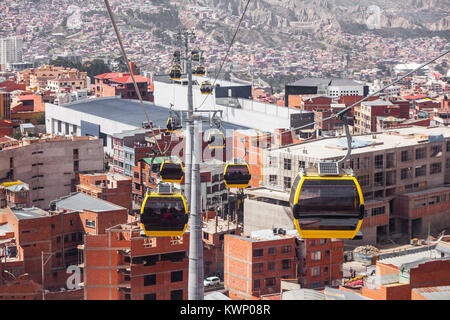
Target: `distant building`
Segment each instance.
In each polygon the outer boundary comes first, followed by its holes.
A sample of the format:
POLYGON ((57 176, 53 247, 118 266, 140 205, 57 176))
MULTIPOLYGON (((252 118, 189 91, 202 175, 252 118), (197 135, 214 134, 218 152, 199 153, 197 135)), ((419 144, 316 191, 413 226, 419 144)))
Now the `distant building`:
MULTIPOLYGON (((5 120, 10 120, 11 108, 11 96, 9 93, 0 91, 0 117, 5 120)), ((1 82, 0 85, 1 87, 1 82)))
POLYGON ((354 112, 355 120, 354 125, 354 129, 355 133, 366 133, 377 132, 377 117, 383 116, 386 117, 397 117, 403 119, 409 119, 409 104, 395 104, 390 101, 378 99, 378 100, 362 102, 360 106, 355 106, 354 112))
POLYGON ((0 70, 5 71, 11 70, 11 64, 15 63, 22 62, 23 50, 23 40, 17 37, 12 37, 8 38, 0 38, 0 70))
POLYGON ((330 97, 351 96, 367 96, 369 91, 369 87, 353 80, 340 79, 322 78, 304 78, 293 83, 285 85, 285 105, 288 107, 290 96, 295 95, 326 95, 330 97))
MULTIPOLYGON (((94 90, 96 98, 102 97, 119 96, 124 99, 138 99, 138 95, 137 95, 131 75, 128 73, 107 73, 101 75, 95 76, 95 83, 94 90)), ((153 101, 153 95, 149 88, 149 79, 138 75, 133 75, 139 89, 142 99, 146 101, 153 101)))

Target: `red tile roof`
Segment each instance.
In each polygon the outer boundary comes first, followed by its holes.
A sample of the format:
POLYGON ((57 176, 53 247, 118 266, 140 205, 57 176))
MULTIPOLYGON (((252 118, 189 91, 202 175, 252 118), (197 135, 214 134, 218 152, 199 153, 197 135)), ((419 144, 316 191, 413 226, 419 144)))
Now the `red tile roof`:
MULTIPOLYGON (((114 82, 125 83, 133 83, 131 75, 128 73, 123 73, 117 72, 115 73, 107 73, 94 77, 97 79, 107 79, 114 82)), ((139 75, 134 75, 136 82, 147 82, 150 80, 147 78, 143 77, 139 75)))

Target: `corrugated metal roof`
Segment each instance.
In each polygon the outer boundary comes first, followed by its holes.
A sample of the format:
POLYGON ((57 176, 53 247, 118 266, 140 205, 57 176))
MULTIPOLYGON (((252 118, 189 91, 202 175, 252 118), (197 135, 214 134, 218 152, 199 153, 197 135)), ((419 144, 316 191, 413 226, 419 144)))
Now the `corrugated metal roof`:
POLYGON ((119 206, 95 197, 90 196, 80 192, 69 195, 61 199, 62 200, 55 201, 57 208, 76 211, 80 211, 87 210, 95 212, 110 211, 121 210, 125 208, 119 206))
POLYGON ((416 292, 423 296, 429 300, 450 300, 450 286, 435 286, 437 287, 416 288, 412 290, 416 292))
POLYGON ((231 300, 228 296, 224 295, 224 294, 217 291, 216 291, 209 294, 205 295, 204 300, 231 300))
POLYGON ((281 300, 325 300, 325 294, 321 292, 316 290, 310 289, 296 289, 298 290, 293 290, 287 291, 282 293, 282 297, 281 300))
MULTIPOLYGON (((145 115, 139 100, 122 99, 118 97, 111 97, 109 98, 101 98, 85 100, 62 105, 57 108, 65 108, 118 122, 133 126, 140 129, 142 126, 142 122, 145 121, 145 115)), ((169 109, 144 101, 144 107, 149 116, 151 122, 157 127, 165 127, 166 125, 169 114, 169 109)), ((231 129, 247 129, 246 127, 236 125, 226 122, 222 122, 222 126, 224 130, 231 129)))

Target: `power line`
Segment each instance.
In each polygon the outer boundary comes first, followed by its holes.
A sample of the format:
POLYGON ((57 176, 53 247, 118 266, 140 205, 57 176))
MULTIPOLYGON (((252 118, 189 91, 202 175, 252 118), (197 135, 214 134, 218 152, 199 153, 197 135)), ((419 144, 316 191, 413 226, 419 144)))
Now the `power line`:
MULTIPOLYGON (((245 7, 233 36, 228 48, 225 56, 223 60, 217 73, 216 73, 214 81, 212 85, 213 88, 223 67, 225 62, 227 59, 232 46, 234 43, 237 34, 242 22, 245 15, 250 2, 250 0, 248 0, 245 7)), ((208 94, 204 99, 202 103, 197 109, 200 109, 204 104, 208 96, 208 94)))

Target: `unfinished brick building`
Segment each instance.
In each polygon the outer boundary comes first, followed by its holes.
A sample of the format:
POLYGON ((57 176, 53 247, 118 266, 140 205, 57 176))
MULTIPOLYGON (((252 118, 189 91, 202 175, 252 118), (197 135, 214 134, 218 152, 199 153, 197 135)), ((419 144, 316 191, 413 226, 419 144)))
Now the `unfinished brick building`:
POLYGON ((86 235, 84 246, 79 246, 83 259, 80 265, 84 271, 84 300, 186 300, 188 296, 188 267, 189 233, 187 232, 181 237, 164 237, 150 238, 141 236, 141 227, 136 223, 128 223, 115 226, 107 229, 104 235, 86 235))

